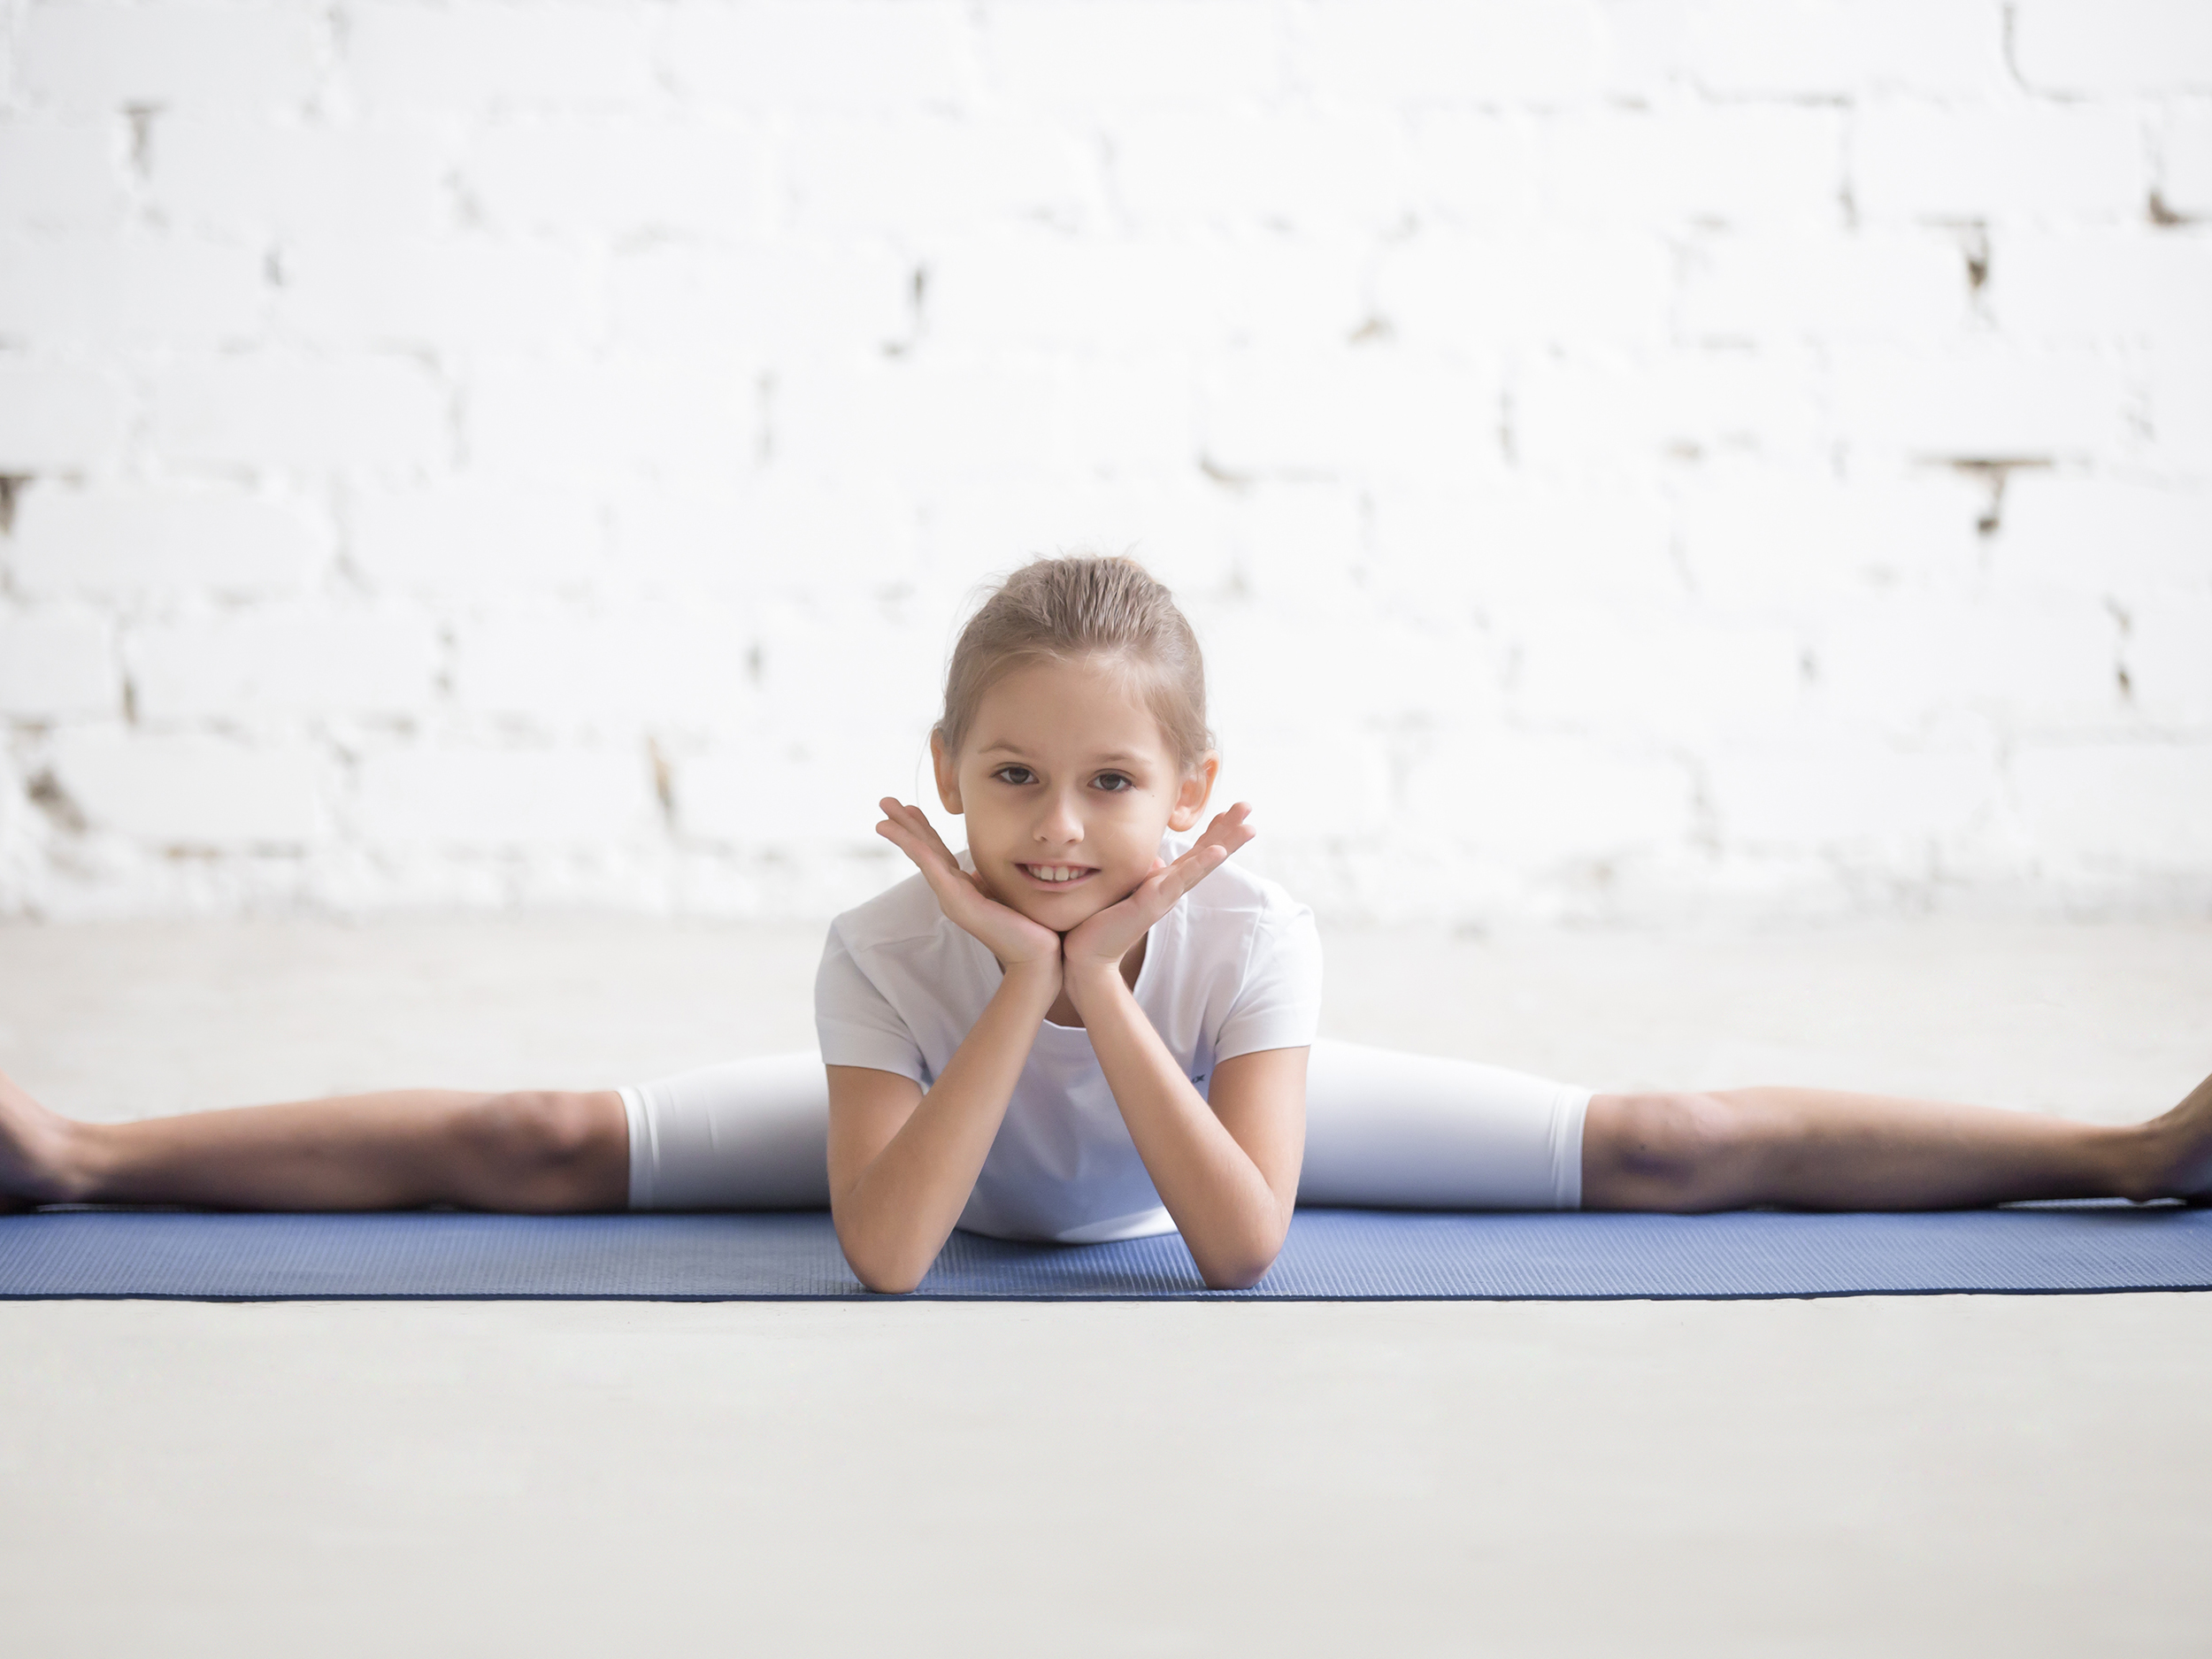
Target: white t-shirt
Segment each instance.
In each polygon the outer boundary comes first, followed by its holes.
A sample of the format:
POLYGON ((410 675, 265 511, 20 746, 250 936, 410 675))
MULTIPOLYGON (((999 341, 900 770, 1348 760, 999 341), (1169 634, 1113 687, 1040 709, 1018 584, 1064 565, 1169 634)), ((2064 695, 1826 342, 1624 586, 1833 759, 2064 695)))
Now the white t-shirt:
MULTIPOLYGON (((1318 1024, 1321 951, 1312 913, 1277 884, 1239 867, 1233 858, 1206 878, 1151 929, 1134 992, 1137 1002, 1202 1096, 1217 1063, 1249 1052, 1311 1044, 1318 1024)), ((1043 1022, 958 1225, 990 1236, 1082 1244, 1174 1231, 1121 1117, 1086 1030, 1043 1022)), ((990 949, 947 918, 919 873, 833 921, 815 987, 817 1024, 823 1062, 898 1072, 929 1088, 983 1012, 1004 976, 990 949)), ((1158 856, 1172 863, 1196 837, 1164 835, 1158 856)))

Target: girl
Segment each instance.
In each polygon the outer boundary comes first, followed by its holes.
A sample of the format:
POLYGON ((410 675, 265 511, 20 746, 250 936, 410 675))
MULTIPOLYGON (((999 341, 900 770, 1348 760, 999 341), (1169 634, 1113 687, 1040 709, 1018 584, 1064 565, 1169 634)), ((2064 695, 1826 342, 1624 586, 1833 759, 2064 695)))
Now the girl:
POLYGON ((2192 1197, 2212 1190, 2212 1079, 2164 1116, 2118 1129, 1997 1110, 1790 1087, 1606 1094, 1465 1062, 1317 1041, 1321 959, 1311 913, 1276 885, 1227 864, 1254 833, 1242 803, 1202 824, 1217 775, 1198 643, 1166 590, 1128 559, 1085 557, 1032 562, 996 589, 958 639, 930 746, 940 801, 966 821, 968 850, 956 859, 917 808, 886 798, 879 827, 919 873, 833 921, 816 982, 819 1054, 735 1062, 622 1090, 495 1094, 417 1089, 100 1125, 65 1119, 0 1078, 0 1192, 19 1204, 77 1201, 326 1210, 449 1205, 523 1211, 828 1206, 852 1270, 878 1291, 916 1286, 955 1225, 1001 1237, 1080 1243, 1179 1231, 1210 1286, 1251 1285, 1279 1250, 1295 1202, 1375 1207, 1705 1210, 1766 1203, 1836 1209, 1924 1209, 2071 1196, 2192 1197))

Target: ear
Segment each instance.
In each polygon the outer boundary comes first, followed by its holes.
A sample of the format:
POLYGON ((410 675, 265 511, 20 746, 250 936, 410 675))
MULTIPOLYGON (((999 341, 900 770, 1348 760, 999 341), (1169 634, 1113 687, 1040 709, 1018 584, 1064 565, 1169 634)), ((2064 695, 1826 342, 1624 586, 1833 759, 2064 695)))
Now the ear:
POLYGON ((964 812, 959 793, 956 763, 947 752, 941 733, 932 730, 930 740, 933 769, 941 802, 949 813, 957 816, 964 812))
POLYGON ((1199 823, 1214 786, 1220 763, 1217 753, 1210 750, 1180 781, 1175 803, 1168 821, 1171 827, 1179 832, 1193 828, 1199 823))

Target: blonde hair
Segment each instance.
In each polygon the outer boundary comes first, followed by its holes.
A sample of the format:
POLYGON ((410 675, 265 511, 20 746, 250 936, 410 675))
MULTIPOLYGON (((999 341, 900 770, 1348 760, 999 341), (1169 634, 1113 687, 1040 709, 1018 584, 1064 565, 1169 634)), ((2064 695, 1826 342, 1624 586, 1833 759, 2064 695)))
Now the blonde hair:
POLYGON ((1129 557, 1082 555, 1037 558, 1016 570, 996 587, 963 628, 948 664, 943 713, 933 728, 949 755, 958 755, 986 692, 1009 672, 1035 663, 1101 659, 1121 667, 1137 685, 1186 772, 1215 746, 1207 722, 1202 657, 1194 634, 1165 587, 1129 557))

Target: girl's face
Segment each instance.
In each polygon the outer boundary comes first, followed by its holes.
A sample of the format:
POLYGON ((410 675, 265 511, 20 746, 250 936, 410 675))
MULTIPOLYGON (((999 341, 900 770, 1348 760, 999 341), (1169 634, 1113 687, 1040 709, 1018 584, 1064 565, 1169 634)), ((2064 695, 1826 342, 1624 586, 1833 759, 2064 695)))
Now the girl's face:
POLYGON ((1087 660, 1030 664, 1005 674, 983 695, 960 755, 949 756, 933 737, 933 754, 941 799, 948 811, 966 817, 968 846, 979 878, 993 897, 1060 933, 1128 895, 1152 870, 1164 830, 1192 828, 1210 795, 1219 762, 1210 753, 1186 774, 1153 714, 1112 665, 1087 660))

